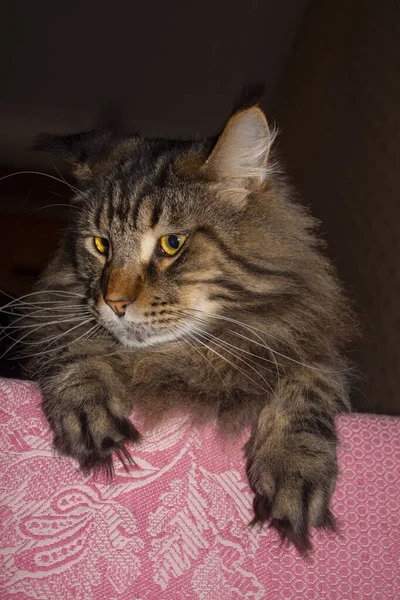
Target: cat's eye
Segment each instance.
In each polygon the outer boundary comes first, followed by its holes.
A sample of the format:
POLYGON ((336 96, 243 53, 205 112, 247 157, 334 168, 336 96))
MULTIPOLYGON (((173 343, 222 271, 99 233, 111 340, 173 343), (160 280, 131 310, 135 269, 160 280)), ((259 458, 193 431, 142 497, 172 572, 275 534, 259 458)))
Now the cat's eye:
POLYGON ((109 243, 107 239, 102 237, 95 236, 94 239, 94 245, 96 249, 99 253, 103 255, 107 255, 108 253, 109 247, 109 243))
POLYGON ((160 247, 163 252, 170 256, 175 255, 183 246, 187 239, 187 235, 183 234, 171 234, 160 237, 160 247))

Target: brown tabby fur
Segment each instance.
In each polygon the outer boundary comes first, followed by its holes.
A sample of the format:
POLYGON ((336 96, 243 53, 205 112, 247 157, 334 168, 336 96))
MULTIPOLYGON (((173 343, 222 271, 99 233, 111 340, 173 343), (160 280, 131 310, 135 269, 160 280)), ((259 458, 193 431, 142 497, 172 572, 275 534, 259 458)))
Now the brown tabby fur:
POLYGON ((274 137, 260 108, 254 107, 234 114, 216 143, 149 140, 136 136, 88 133, 62 138, 42 137, 37 147, 58 153, 74 164, 81 184, 75 198, 75 218, 33 295, 24 301, 29 313, 20 340, 28 344, 31 374, 39 381, 43 396, 43 409, 54 434, 54 443, 59 452, 75 457, 83 470, 112 469, 112 453, 129 463, 128 445, 141 437, 129 419, 132 409, 152 424, 174 410, 188 410, 197 420, 215 420, 224 432, 234 433, 250 423, 253 432, 245 448, 249 481, 254 494, 254 523, 267 521, 304 554, 310 549, 309 527, 334 527, 329 505, 337 475, 335 416, 348 409, 347 366, 341 351, 352 335, 351 321, 342 290, 327 259, 320 253, 315 221, 293 198, 293 193, 269 154, 274 137), (186 234, 188 240, 174 258, 161 253, 158 239, 167 234, 186 234), (107 257, 95 251, 93 236, 105 237, 111 246, 107 257), (108 302, 124 306, 119 317, 108 302))

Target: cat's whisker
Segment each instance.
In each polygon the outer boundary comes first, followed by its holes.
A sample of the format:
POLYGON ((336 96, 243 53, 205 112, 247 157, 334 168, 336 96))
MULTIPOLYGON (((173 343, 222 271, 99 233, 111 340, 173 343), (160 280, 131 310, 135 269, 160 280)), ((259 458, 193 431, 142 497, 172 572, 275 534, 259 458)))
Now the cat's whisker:
POLYGON ((66 312, 53 313, 49 313, 47 308, 43 308, 33 311, 29 311, 25 310, 19 313, 4 311, 0 311, 0 313, 9 315, 13 317, 12 322, 3 327, 0 327, 0 331, 6 331, 15 329, 20 330, 28 327, 33 328, 41 323, 40 319, 58 319, 52 322, 57 323, 61 318, 65 318, 91 316, 91 313, 84 307, 80 309, 67 310, 66 312), (30 320, 33 319, 38 322, 27 325, 16 325, 22 321, 30 320))
MULTIPOLYGON (((65 304, 66 301, 77 300, 75 297, 71 298, 72 297, 65 298, 65 295, 59 294, 61 298, 49 296, 51 299, 32 298, 28 298, 22 297, 13 298, 6 306, 21 303, 29 305, 46 304, 52 303, 57 304, 65 304)), ((84 300, 83 296, 79 299, 84 300)))
POLYGON ((0 178, 0 182, 9 178, 19 175, 26 175, 26 174, 43 176, 58 182, 66 185, 76 194, 86 200, 86 198, 81 190, 69 183, 63 178, 56 177, 53 175, 38 171, 27 170, 25 171, 20 171, 8 174, 0 178))
POLYGON ((43 290, 39 290, 32 292, 20 297, 14 298, 16 300, 22 299, 28 297, 37 295, 41 294, 45 295, 49 294, 53 294, 62 296, 69 295, 76 296, 81 298, 85 298, 85 294, 78 294, 78 293, 63 289, 47 289, 47 288, 43 290))
POLYGON ((87 340, 92 339, 93 339, 102 328, 103 327, 99 324, 97 324, 97 325, 92 331, 86 338, 87 340))
POLYGON ((63 317, 70 317, 79 316, 92 315, 91 311, 86 308, 81 309, 59 310, 40 309, 36 311, 30 312, 24 311, 19 318, 25 316, 25 318, 34 318, 35 320, 44 319, 57 319, 63 317))
MULTIPOLYGON (((61 346, 58 346, 49 350, 45 349, 39 352, 31 354, 24 354, 20 357, 16 357, 16 360, 19 360, 21 358, 30 358, 39 356, 46 355, 50 353, 58 352, 81 340, 97 327, 97 324, 77 338, 74 339, 68 343, 61 346)), ((48 359, 48 362, 58 359, 58 354, 52 358, 48 359)), ((90 321, 90 318, 87 322, 81 323, 83 325, 90 321)))
POLYGON ((226 362, 232 367, 243 375, 248 379, 256 386, 269 394, 269 391, 259 384, 242 369, 240 368, 231 361, 219 353, 219 352, 212 348, 207 344, 201 341, 195 334, 191 333, 185 334, 188 335, 198 343, 202 345, 212 352, 218 356, 224 361, 226 362))
POLYGON ((65 311, 69 312, 72 311, 76 311, 80 312, 83 310, 88 310, 88 306, 83 304, 76 305, 52 304, 30 303, 22 302, 18 304, 15 304, 0 308, 0 313, 15 315, 15 316, 24 315, 28 316, 38 311, 45 312, 53 311, 58 314, 65 311))
POLYGON ((43 308, 48 310, 54 308, 54 310, 64 309, 69 308, 73 309, 87 307, 85 303, 70 304, 66 304, 65 301, 58 300, 56 301, 35 301, 29 302, 22 300, 21 302, 8 306, 3 307, 12 310, 21 310, 25 308, 32 309, 38 309, 43 308))
MULTIPOLYGON (((52 190, 48 190, 50 189, 46 190, 49 194, 54 195, 58 197, 63 198, 68 200, 69 198, 70 197, 63 194, 58 193, 52 190)), ((75 205, 70 205, 73 206, 75 205)), ((69 204, 68 205, 69 207, 69 204)))
POLYGON ((215 319, 219 319, 232 322, 236 324, 251 330, 256 334, 256 331, 271 338, 286 346, 291 350, 293 350, 290 344, 280 338, 277 337, 266 331, 242 322, 236 319, 222 315, 188 307, 182 307, 186 310, 198 312, 215 319))
POLYGON ((52 162, 53 168, 54 168, 60 178, 71 190, 73 192, 83 199, 84 201, 87 197, 84 192, 75 186, 68 182, 67 181, 60 172, 59 170, 53 161, 52 162))
MULTIPOLYGON (((48 290, 44 290, 32 292, 23 296, 11 299, 12 301, 3 306, 2 309, 5 309, 14 304, 20 302, 25 299, 34 296, 41 295, 45 296, 49 294, 58 295, 65 299, 65 295, 69 295, 80 298, 85 299, 85 296, 82 294, 77 294, 77 293, 64 290, 48 290)), ((0 289, 0 293, 1 293, 9 297, 13 297, 3 292, 0 289)))
MULTIPOLYGON (((204 339, 208 340, 215 345, 226 352, 227 352, 238 360, 246 365, 251 369, 262 379, 269 389, 272 394, 274 395, 273 389, 269 382, 263 377, 260 372, 247 361, 242 358, 236 353, 229 349, 225 346, 214 340, 219 339, 214 336, 210 338, 209 334, 203 334, 198 332, 197 330, 197 334, 204 339)), ((251 361, 255 364, 259 365, 253 361, 251 361)))
MULTIPOLYGON (((23 341, 26 337, 32 333, 33 332, 28 332, 28 333, 16 339, 9 335, 10 334, 5 334, 5 338, 6 337, 12 340, 13 340, 14 343, 7 347, 3 354, 0 357, 0 359, 4 358, 15 346, 20 345, 24 345, 23 341)), ((39 326, 38 329, 40 328, 39 326)))
POLYGON ((279 338, 273 336, 267 332, 241 322, 235 319, 221 315, 210 313, 196 309, 191 309, 185 306, 185 310, 200 312, 212 318, 224 320, 225 321, 234 323, 248 330, 262 340, 262 343, 256 341, 233 330, 228 330, 233 334, 247 340, 268 350, 272 356, 275 355, 279 356, 284 359, 309 369, 319 372, 339 373, 344 371, 338 370, 333 370, 330 368, 322 368, 307 364, 286 355, 274 349, 270 348, 266 342, 257 333, 259 330, 262 334, 278 340, 280 342, 279 338))
POLYGON ((57 316, 61 316, 62 314, 66 314, 70 316, 76 314, 90 313, 88 306, 83 306, 71 307, 53 306, 43 307, 40 305, 35 306, 28 306, 16 308, 11 307, 9 310, 0 311, 0 313, 7 314, 16 317, 24 317, 47 318, 52 315, 57 316))
MULTIPOLYGON (((69 322, 74 322, 78 320, 82 322, 82 317, 72 319, 68 319, 51 323, 40 324, 33 329, 22 336, 18 338, 15 338, 8 333, 4 332, 5 337, 15 342, 11 346, 7 348, 5 352, 0 358, 2 358, 13 348, 17 345, 30 346, 35 346, 46 343, 49 346, 48 342, 54 339, 58 339, 59 336, 37 340, 30 342, 24 342, 23 340, 29 336, 36 333, 39 330, 52 324, 59 324, 69 322)), ((69 329, 65 334, 82 325, 78 325, 69 329)), ((87 320, 86 322, 92 320, 92 318, 87 320)))
MULTIPOLYGON (((262 356, 256 354, 244 349, 234 345, 208 332, 195 328, 196 331, 198 331, 207 336, 218 341, 220 343, 242 354, 253 356, 259 360, 266 362, 271 363, 271 361, 262 356)), ((265 366, 260 365, 258 362, 249 358, 248 360, 254 364, 263 368, 273 374, 275 371, 265 366)))
POLYGON ((57 319, 65 317, 84 316, 92 314, 87 310, 71 310, 63 312, 48 312, 48 310, 41 309, 40 311, 28 312, 26 308, 25 310, 19 312, 3 311, 0 310, 0 314, 6 315, 13 318, 9 324, 4 326, 4 329, 14 328, 15 324, 22 321, 35 319, 39 323, 49 319, 57 319))
POLYGON ((199 348, 198 348, 187 339, 184 335, 181 339, 184 341, 194 350, 208 363, 219 378, 227 391, 228 395, 232 398, 231 394, 227 385, 221 375, 209 359, 201 352, 199 348))
POLYGON ((50 342, 45 348, 45 350, 49 347, 56 343, 58 340, 68 335, 73 331, 78 328, 94 320, 94 317, 90 317, 90 318, 74 326, 66 331, 51 338, 44 340, 44 342, 50 342))
MULTIPOLYGON (((261 357, 243 349, 240 350, 251 355, 252 354, 261 360, 269 363, 275 365, 276 373, 279 382, 280 375, 279 366, 277 360, 273 354, 273 350, 267 345, 263 343, 262 346, 263 348, 267 349, 272 358, 273 359, 269 359, 265 357, 261 357)), ((209 324, 208 320, 189 313, 182 313, 194 320, 200 322, 204 324, 209 324)), ((249 337, 247 341, 254 342, 249 337)), ((233 348, 238 349, 236 346, 231 345, 233 348)), ((224 343, 229 343, 224 341, 224 343)))
MULTIPOLYGON (((42 324, 38 326, 34 330, 30 331, 22 336, 16 339, 6 333, 5 336, 6 337, 14 341, 15 342, 8 347, 7 347, 5 351, 0 357, 0 359, 1 359, 9 353, 15 346, 20 345, 29 345, 29 343, 23 342, 24 339, 33 333, 46 326, 42 324)), ((33 345, 35 345, 39 342, 35 342, 35 344, 33 345)))
POLYGON ((26 311, 22 312, 8 311, 0 308, 0 314, 8 315, 14 317, 19 316, 24 317, 28 316, 27 315, 26 311))
POLYGON ((65 203, 53 203, 55 204, 51 204, 40 207, 32 211, 23 217, 22 222, 24 221, 33 215, 41 211, 49 208, 58 207, 64 207, 73 208, 79 210, 82 208, 76 205, 65 203))
MULTIPOLYGON (((27 314, 26 311, 29 310, 29 314, 40 311, 51 311, 53 310, 57 312, 64 311, 85 310, 89 310, 88 305, 83 303, 75 304, 66 304, 60 301, 55 302, 54 301, 36 302, 29 303, 21 302, 21 304, 16 304, 7 308, 11 311, 19 311, 24 314, 27 314)), ((0 307, 0 312, 2 310, 0 307)))
MULTIPOLYGON (((329 373, 337 373, 342 371, 336 370, 329 368, 322 368, 307 364, 297 360, 291 357, 289 357, 279 352, 280 351, 270 349, 271 352, 289 361, 297 364, 301 366, 318 372, 329 373)), ((250 340, 250 338, 232 330, 228 330, 233 334, 238 337, 248 340, 257 345, 264 347, 266 347, 265 344, 262 344, 254 340, 250 340)))
MULTIPOLYGON (((265 342, 256 332, 251 332, 255 335, 263 342, 262 347, 266 348, 271 356, 272 360, 266 358, 262 358, 267 362, 269 362, 275 365, 277 377, 278 385, 280 380, 280 374, 279 365, 277 360, 272 349, 265 342)), ((232 320, 246 329, 250 329, 245 324, 233 319, 232 320)), ((219 316, 212 313, 206 313, 215 318, 219 316)), ((254 340, 247 338, 248 341, 254 342, 254 340)), ((232 334, 232 330, 227 330, 230 331, 232 334)))
POLYGON ((78 316, 82 316, 86 314, 90 314, 89 311, 66 311, 64 312, 60 311, 58 312, 40 311, 31 312, 26 309, 23 311, 14 312, 8 311, 0 311, 0 315, 7 315, 9 318, 9 324, 4 327, 12 328, 16 323, 23 321, 31 322, 35 320, 38 324, 46 320, 55 319, 78 316))
MULTIPOLYGON (((30 329, 34 331, 37 329, 48 326, 53 325, 80 320, 85 317, 91 317, 90 313, 86 312, 86 313, 74 317, 70 314, 62 315, 55 315, 58 317, 62 317, 64 316, 69 318, 63 319, 59 318, 55 320, 50 321, 37 323, 33 323, 26 325, 15 325, 15 322, 20 321, 22 319, 27 319, 26 315, 18 318, 16 321, 6 326, 1 328, 0 331, 3 332, 10 330, 17 330, 30 329)), ((49 315, 43 315, 43 318, 49 318, 49 315)))
POLYGON ((47 318, 53 316, 63 316, 64 313, 70 316, 76 314, 91 314, 89 308, 84 306, 72 307, 65 306, 67 307, 44 307, 29 313, 24 312, 23 314, 26 316, 35 316, 35 318, 47 318))
POLYGON ((0 294, 1 294, 13 300, 15 299, 15 297, 2 290, 0 290, 0 294))

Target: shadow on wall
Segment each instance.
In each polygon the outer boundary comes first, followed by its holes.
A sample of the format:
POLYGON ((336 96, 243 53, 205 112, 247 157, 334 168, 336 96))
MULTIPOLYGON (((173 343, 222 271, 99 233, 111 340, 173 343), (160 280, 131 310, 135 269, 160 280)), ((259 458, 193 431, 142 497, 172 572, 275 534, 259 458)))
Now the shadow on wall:
POLYGON ((353 357, 362 374, 354 399, 355 408, 370 412, 400 414, 400 396, 399 392, 400 354, 398 340, 400 332, 400 163, 399 159, 400 103, 400 4, 393 2, 378 6, 373 1, 315 0, 310 7, 286 74, 274 99, 273 112, 283 131, 279 141, 291 177, 316 216, 320 217, 329 243, 329 254, 336 260, 339 271, 353 299, 364 328, 364 340, 353 357))
POLYGON ((265 82, 265 103, 269 102, 288 57, 308 0, 246 0, 204 1, 198 5, 182 0, 167 2, 136 2, 122 0, 114 4, 82 2, 78 12, 72 3, 43 0, 39 3, 8 3, 3 7, 2 18, 7 25, 0 37, 2 85, 2 98, 0 102, 1 131, 0 164, 32 164, 40 158, 24 152, 37 132, 70 133, 92 128, 94 119, 110 104, 119 108, 126 117, 133 130, 148 136, 190 138, 214 135, 221 130, 232 108, 232 104, 243 84, 250 82, 265 82))

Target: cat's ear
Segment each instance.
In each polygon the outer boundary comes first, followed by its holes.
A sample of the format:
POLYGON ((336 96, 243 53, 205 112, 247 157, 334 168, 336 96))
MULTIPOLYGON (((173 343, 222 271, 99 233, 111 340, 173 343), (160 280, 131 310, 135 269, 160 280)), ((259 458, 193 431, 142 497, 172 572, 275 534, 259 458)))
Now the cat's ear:
POLYGON ((268 177, 269 169, 268 159, 275 134, 271 132, 264 114, 260 108, 255 106, 238 112, 232 116, 225 127, 209 157, 203 167, 203 172, 213 179, 222 180, 253 180, 256 185, 262 185, 268 177))
POLYGON ((110 151, 110 147, 112 143, 112 133, 98 133, 93 131, 76 134, 63 136, 46 134, 42 134, 37 137, 31 149, 47 152, 60 157, 73 166, 73 174, 81 181, 87 181, 92 179, 95 174, 96 166, 105 159, 110 151))

